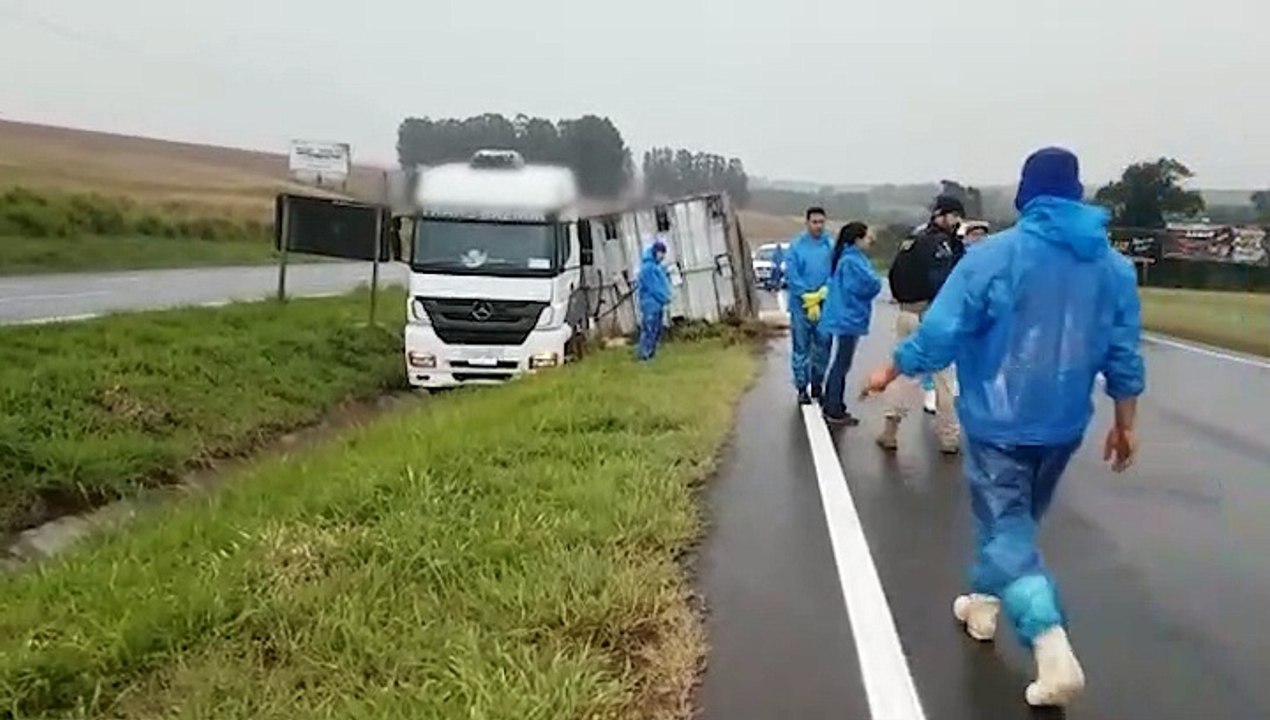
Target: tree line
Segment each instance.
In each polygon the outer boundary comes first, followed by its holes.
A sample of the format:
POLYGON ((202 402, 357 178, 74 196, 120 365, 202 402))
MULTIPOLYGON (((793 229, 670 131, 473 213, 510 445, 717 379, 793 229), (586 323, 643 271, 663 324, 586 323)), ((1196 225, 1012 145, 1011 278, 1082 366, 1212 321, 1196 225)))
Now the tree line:
POLYGON ((1133 228, 1152 229, 1164 228, 1170 221, 1205 220, 1221 223, 1237 224, 1270 222, 1270 190, 1253 191, 1248 198, 1249 205, 1217 205, 1209 206, 1201 192, 1184 188, 1184 183, 1194 177, 1193 171, 1182 162, 1173 158, 1163 157, 1155 160, 1135 163, 1126 168, 1119 179, 1100 188, 1094 195, 1094 202, 1105 206, 1112 212, 1114 225, 1133 228))
MULTIPOLYGON (((635 176, 632 154, 619 129, 609 118, 591 115, 557 121, 520 114, 510 119, 500 114, 490 113, 462 119, 450 118, 408 117, 398 128, 397 157, 402 168, 465 161, 480 149, 508 149, 518 151, 527 162, 562 165, 574 171, 582 194, 596 198, 616 198, 630 189, 635 176)), ((748 180, 741 159, 682 149, 656 148, 644 156, 645 193, 675 196, 721 191, 727 191, 738 205, 744 206, 749 199, 748 180)))
POLYGON ((738 158, 726 158, 716 154, 664 147, 652 149, 645 153, 643 161, 643 178, 645 190, 651 196, 677 197, 705 192, 726 192, 739 207, 747 207, 750 199, 749 185, 743 162, 738 158))

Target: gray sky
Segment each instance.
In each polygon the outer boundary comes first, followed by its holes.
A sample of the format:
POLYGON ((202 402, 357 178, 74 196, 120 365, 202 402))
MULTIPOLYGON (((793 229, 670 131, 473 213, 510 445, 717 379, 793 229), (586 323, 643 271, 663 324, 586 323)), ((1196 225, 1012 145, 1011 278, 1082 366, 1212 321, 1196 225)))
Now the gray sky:
POLYGON ((646 0, 621 4, 599 0, 358 0, 0 0, 0 115, 10 118, 281 151, 292 136, 352 142, 356 160, 393 162, 396 126, 405 115, 462 116, 488 111, 559 118, 590 112, 612 116, 639 157, 649 145, 683 146, 743 157, 752 175, 833 182, 928 181, 950 176, 976 184, 1013 182, 1023 155, 1042 144, 1065 144, 1082 155, 1088 184, 1112 177, 1128 162, 1172 154, 1190 165, 1205 187, 1270 187, 1270 99, 1264 90, 1270 58, 1265 0, 929 0, 812 2, 808 0, 646 0))

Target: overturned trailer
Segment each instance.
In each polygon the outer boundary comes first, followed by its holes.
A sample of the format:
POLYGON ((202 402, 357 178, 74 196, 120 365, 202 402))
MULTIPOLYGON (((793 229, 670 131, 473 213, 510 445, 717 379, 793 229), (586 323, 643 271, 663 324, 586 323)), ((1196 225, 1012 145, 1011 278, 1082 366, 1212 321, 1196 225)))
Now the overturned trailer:
POLYGON ((579 224, 579 236, 582 242, 587 316, 586 333, 591 336, 629 335, 638 331, 637 279, 643 251, 654 238, 661 238, 667 247, 665 265, 670 275, 672 294, 668 317, 672 322, 691 321, 718 322, 729 317, 752 317, 756 311, 752 261, 728 197, 723 194, 704 194, 645 205, 631 205, 599 211, 593 207, 579 224))

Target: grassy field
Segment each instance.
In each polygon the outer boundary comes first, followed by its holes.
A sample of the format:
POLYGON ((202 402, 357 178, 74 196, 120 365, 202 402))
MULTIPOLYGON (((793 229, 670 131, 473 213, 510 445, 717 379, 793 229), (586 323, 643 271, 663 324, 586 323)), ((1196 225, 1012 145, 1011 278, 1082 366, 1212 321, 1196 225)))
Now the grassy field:
MULTIPOLYGON (((0 120, 0 191, 20 186, 40 193, 90 193, 154 209, 153 217, 190 219, 207 223, 272 224, 274 196, 285 191, 334 196, 332 192, 303 187, 287 181, 286 155, 134 137, 0 120)), ((218 236, 216 243, 198 233, 145 232, 65 233, 46 235, 5 230, 0 216, 0 275, 262 263, 273 257, 268 228, 258 242, 218 236)), ((349 181, 348 194, 358 197, 376 197, 383 182, 379 168, 356 166, 349 181)))
POLYGON ((1152 288, 1141 288, 1144 324, 1147 329, 1181 338, 1270 357, 1270 294, 1214 292, 1152 288))
MULTIPOLYGON (((5 149, 0 161, 0 187, 18 185, 41 190, 88 192, 126 196, 139 201, 158 204, 176 203, 213 209, 217 214, 271 221, 274 195, 301 187, 287 182, 286 155, 136 137, 0 120, 0 146, 5 149)), ((370 197, 380 188, 380 170, 358 165, 350 178, 349 191, 353 196, 370 197)))
POLYGON ((782 217, 746 210, 741 210, 738 215, 745 239, 753 248, 765 243, 774 242, 785 242, 798 235, 804 228, 804 222, 802 218, 796 217, 782 217))
MULTIPOLYGON (((206 240, 187 238, 117 237, 82 236, 65 238, 0 237, 0 275, 27 275, 56 272, 73 272, 260 264, 276 261, 276 254, 269 242, 246 240, 206 240)), ((310 258, 296 257, 297 262, 314 260, 310 258)))
POLYGON ((626 351, 603 352, 573 367, 493 390, 449 393, 423 407, 389 416, 312 452, 265 462, 241 474, 210 497, 172 506, 41 571, 0 580, 0 716, 231 718, 667 718, 684 716, 699 662, 701 639, 680 560, 700 530, 695 495, 727 433, 735 401, 752 375, 756 360, 747 348, 714 341, 669 344, 654 365, 637 366, 626 351))
MULTIPOLYGON (((32 525, 56 514, 124 495, 138 487, 170 480, 183 470, 212 458, 243 453, 286 430, 314 421, 346 399, 372 396, 403 382, 398 332, 384 328, 373 332, 364 327, 368 297, 363 293, 337 298, 293 301, 285 305, 262 303, 120 315, 74 324, 0 328, 0 506, 0 532, 32 525)), ((387 328, 400 328, 404 303, 398 290, 381 297, 387 328)))

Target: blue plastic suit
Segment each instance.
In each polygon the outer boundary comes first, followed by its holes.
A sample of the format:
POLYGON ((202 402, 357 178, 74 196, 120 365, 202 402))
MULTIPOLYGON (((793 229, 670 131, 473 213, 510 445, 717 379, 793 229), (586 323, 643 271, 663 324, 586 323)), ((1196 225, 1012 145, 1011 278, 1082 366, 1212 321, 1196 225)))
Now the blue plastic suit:
POLYGON ((637 351, 638 360, 648 360, 654 356, 664 325, 664 309, 671 301, 671 286, 668 274, 659 261, 657 256, 666 252, 666 245, 658 239, 645 249, 642 258, 637 287, 640 316, 640 333, 637 351))
POLYGON ((1104 374, 1107 393, 1114 399, 1134 398, 1144 390, 1145 372, 1139 349, 1140 315, 1135 272, 1129 261, 1110 248, 1106 232, 1107 212, 1066 197, 1081 197, 1074 179, 1076 157, 1056 150, 1038 164, 1071 165, 1069 182, 1048 185, 1065 196, 1041 193, 1029 197, 1026 189, 1039 183, 1025 171, 1018 202, 1023 211, 1018 225, 971 247, 925 315, 918 331, 894 351, 893 360, 899 372, 912 377, 956 363, 960 388, 958 412, 967 440, 965 470, 970 487, 978 544, 970 579, 974 592, 998 596, 1021 640, 1028 645, 1042 632, 1066 622, 1055 583, 1043 562, 1036 543, 1037 528, 1070 457, 1079 445, 1093 413, 1092 390, 1096 373, 1104 374))
POLYGON ((830 277, 833 247, 828 233, 822 233, 819 238, 813 238, 809 232, 805 232, 792 242, 786 258, 785 278, 788 291, 788 304, 792 341, 791 367, 794 385, 800 391, 823 383, 827 367, 830 338, 817 330, 816 324, 809 319, 803 307, 801 295, 817 290, 825 285, 830 277))
POLYGON ((831 340, 831 349, 826 376, 823 406, 826 415, 836 417, 846 416, 845 394, 847 377, 859 338, 868 334, 872 314, 874 298, 881 292, 881 282, 870 261, 858 247, 846 244, 837 260, 828 284, 828 293, 824 302, 818 330, 831 340))

